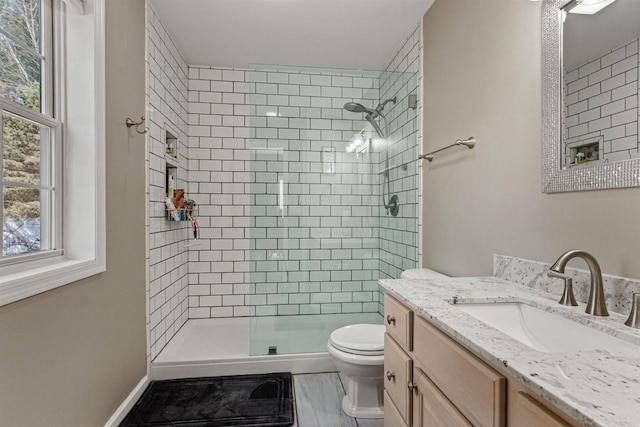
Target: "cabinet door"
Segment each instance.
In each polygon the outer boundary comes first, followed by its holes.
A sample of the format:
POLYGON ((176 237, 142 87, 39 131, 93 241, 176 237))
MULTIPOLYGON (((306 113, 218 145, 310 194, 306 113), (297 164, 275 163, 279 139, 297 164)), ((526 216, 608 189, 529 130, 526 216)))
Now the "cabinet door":
POLYGON ((466 419, 455 407, 428 378, 420 369, 414 368, 413 376, 415 385, 418 386, 413 395, 414 403, 414 423, 413 427, 471 427, 471 425, 466 419))
POLYGON ((540 403, 525 393, 519 392, 517 399, 517 427, 567 427, 570 425, 563 421, 540 403))
POLYGON ((407 427, 407 425, 402 417, 400 413, 386 391, 384 393, 384 427, 407 427))
POLYGON ((412 401, 408 385, 411 380, 412 373, 413 361, 391 337, 389 334, 385 333, 384 346, 384 384, 385 390, 397 408, 406 424, 411 426, 411 407, 412 401))

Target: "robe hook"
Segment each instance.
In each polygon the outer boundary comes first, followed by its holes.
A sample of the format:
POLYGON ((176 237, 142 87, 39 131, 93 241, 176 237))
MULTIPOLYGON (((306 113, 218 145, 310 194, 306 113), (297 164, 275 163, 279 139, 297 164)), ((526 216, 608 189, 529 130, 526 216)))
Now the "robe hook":
POLYGON ((136 126, 135 127, 135 129, 138 134, 145 134, 148 132, 145 130, 141 131, 139 130, 139 126, 143 125, 145 120, 145 116, 141 116, 141 121, 137 123, 130 118, 126 119, 125 123, 128 128, 136 126))

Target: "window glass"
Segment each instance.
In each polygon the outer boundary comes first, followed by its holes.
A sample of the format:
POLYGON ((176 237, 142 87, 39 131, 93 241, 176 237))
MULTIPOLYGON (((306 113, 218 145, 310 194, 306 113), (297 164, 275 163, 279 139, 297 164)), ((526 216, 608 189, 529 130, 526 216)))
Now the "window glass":
POLYGON ((45 93, 48 100, 53 100, 51 72, 51 62, 44 54, 50 55, 53 36, 50 13, 42 14, 43 0, 0 0, 0 102, 1 133, 0 148, 2 155, 0 191, 1 216, 3 228, 2 254, 0 258, 51 249, 59 244, 53 237, 61 226, 61 222, 55 223, 53 213, 57 202, 53 194, 60 194, 53 184, 58 181, 53 175, 55 162, 61 153, 54 149, 54 135, 59 126, 50 120, 52 111, 51 106, 44 108, 42 100, 45 93), (26 107, 31 111, 26 111, 15 104, 26 107), (46 16, 47 22, 43 23, 42 16, 46 16), (43 80, 45 73, 49 78, 43 80), (43 28, 49 29, 44 34, 43 28))
POLYGON ((41 40, 41 5, 40 0, 0 0, 0 27, 19 43, 23 44, 30 48, 36 52, 40 52, 41 40))
POLYGON ((42 235, 41 224, 42 226, 41 209, 41 191, 37 189, 5 186, 3 193, 4 197, 3 216, 3 256, 23 254, 41 250, 42 235))
POLYGON ((0 96, 19 103, 37 111, 42 111, 41 104, 41 83, 43 59, 41 45, 41 4, 39 0, 0 0, 0 96))
POLYGON ((9 114, 4 114, 2 122, 2 161, 3 181, 8 182, 38 185, 40 184, 41 165, 41 127, 25 120, 9 114))

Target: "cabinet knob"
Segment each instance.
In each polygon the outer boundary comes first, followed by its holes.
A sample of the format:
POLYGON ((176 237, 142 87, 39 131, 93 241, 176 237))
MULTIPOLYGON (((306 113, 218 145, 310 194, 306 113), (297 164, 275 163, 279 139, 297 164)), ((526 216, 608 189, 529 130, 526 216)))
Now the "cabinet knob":
POLYGON ((395 374, 393 372, 389 371, 387 371, 386 374, 387 379, 390 381, 392 380, 395 381, 395 374))
POLYGON ((416 391, 418 390, 418 386, 411 381, 409 381, 408 384, 408 388, 410 392, 412 391, 416 391))
POLYGON ((394 316, 389 315, 388 314, 386 320, 389 325, 393 324, 395 325, 396 320, 394 316))

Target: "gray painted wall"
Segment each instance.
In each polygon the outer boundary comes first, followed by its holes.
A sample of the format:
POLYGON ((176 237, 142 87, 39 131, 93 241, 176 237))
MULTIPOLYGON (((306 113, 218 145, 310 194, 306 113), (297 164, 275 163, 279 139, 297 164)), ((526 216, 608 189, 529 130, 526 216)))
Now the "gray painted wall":
MULTIPOLYGON (((640 242, 640 188, 546 195, 541 193, 541 4, 522 0, 437 0, 424 17, 424 151, 440 148, 458 138, 474 135, 479 140, 474 150, 461 149, 445 152, 424 168, 424 266, 452 275, 492 275, 492 254, 497 253, 552 263, 564 251, 577 247, 592 252, 600 262, 604 273, 640 279, 640 264, 637 259, 640 242)), ((574 265, 585 268, 581 260, 574 265)))
POLYGON ((144 0, 108 0, 106 4, 106 89, 107 259, 107 272, 0 308, 0 424, 10 426, 96 426, 104 424, 145 374, 146 370, 145 329, 145 264, 144 137, 124 127, 125 117, 137 118, 144 113, 145 72, 144 67, 144 0))

